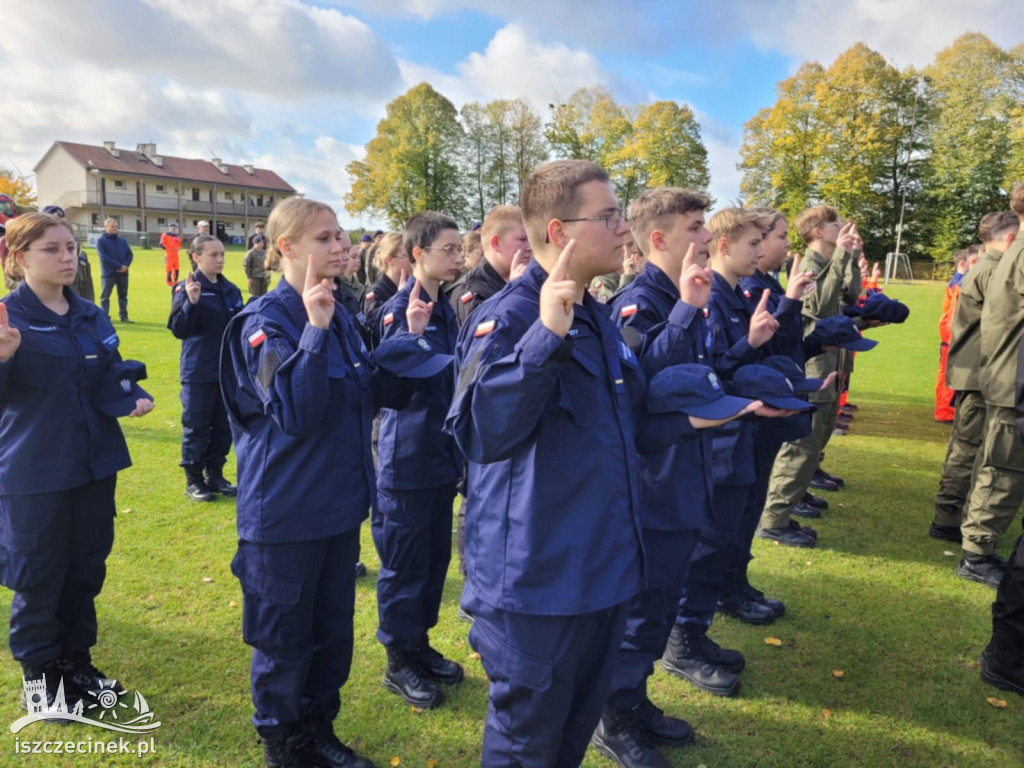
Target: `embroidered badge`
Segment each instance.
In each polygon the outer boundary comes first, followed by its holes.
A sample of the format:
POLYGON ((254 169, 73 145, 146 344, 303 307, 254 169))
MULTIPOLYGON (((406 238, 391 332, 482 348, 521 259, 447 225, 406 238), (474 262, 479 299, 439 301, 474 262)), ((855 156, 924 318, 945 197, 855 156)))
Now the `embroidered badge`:
POLYGON ((746 298, 751 298, 751 293, 750 291, 745 289, 743 292, 746 298))
POLYGON ((267 336, 266 335, 262 328, 260 328, 248 337, 248 342, 252 348, 256 348, 266 341, 267 336))
POLYGON ((106 337, 102 340, 102 344, 109 350, 111 350, 117 347, 119 343, 118 337, 116 333, 112 333, 106 337))
POLYGON ((125 394, 129 394, 131 392, 132 384, 129 379, 125 378, 120 381, 120 386, 125 394))
POLYGON ((464 304, 470 302, 474 297, 473 292, 469 291, 460 296, 460 302, 464 304))
POLYGON ((632 305, 624 306, 620 311, 620 318, 626 318, 632 316, 636 314, 638 310, 638 304, 630 304, 632 305))
POLYGON ((430 346, 427 340, 421 336, 417 338, 417 343, 419 347, 428 352, 432 351, 430 346))
POLYGON ((496 320, 490 320, 478 324, 475 329, 474 333, 474 337, 479 337, 486 336, 494 330, 496 326, 496 320))
POLYGON ((383 326, 387 326, 393 323, 394 319, 394 313, 389 313, 384 316, 383 321, 383 326))
POLYGON ((371 292, 368 292, 365 296, 365 301, 369 301, 374 299, 374 294, 371 290, 371 292))
POLYGON ((721 391, 721 386, 719 378, 715 372, 708 372, 708 380, 713 389, 717 391, 721 391))

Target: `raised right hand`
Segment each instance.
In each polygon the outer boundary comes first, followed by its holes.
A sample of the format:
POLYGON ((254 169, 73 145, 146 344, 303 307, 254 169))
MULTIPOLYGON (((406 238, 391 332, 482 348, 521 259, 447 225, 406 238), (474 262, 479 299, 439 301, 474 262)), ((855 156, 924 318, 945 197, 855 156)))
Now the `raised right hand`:
POLYGON ((335 303, 329 282, 326 278, 317 283, 313 254, 309 254, 305 283, 302 299, 306 310, 309 323, 318 328, 327 329, 334 314, 335 303))
POLYGON ((857 236, 855 222, 847 221, 840 230, 836 243, 837 247, 849 252, 853 250, 856 244, 857 236))
POLYGON ((530 262, 530 258, 522 259, 523 253, 522 249, 518 249, 513 256, 510 266, 510 273, 509 282, 519 278, 524 274, 530 262))
POLYGON ((0 303, 0 362, 5 362, 11 359, 19 347, 21 339, 21 335, 19 330, 9 324, 7 309, 6 305, 0 303))
POLYGON ((712 270, 708 267, 702 267, 696 259, 696 253, 695 244, 691 243, 683 259, 679 285, 681 300, 688 305, 698 308, 705 308, 710 300, 712 280, 712 270))
POLYGON ((574 315, 573 309, 578 289, 577 283, 568 277, 568 271, 576 242, 573 238, 562 251, 541 288, 539 313, 542 324, 560 338, 565 338, 571 328, 574 315))
POLYGON ((197 304, 200 298, 202 289, 200 284, 191 271, 186 274, 185 285, 185 289, 189 303, 193 305, 197 304))
POLYGON ((748 334, 748 343, 752 348, 757 349, 770 340, 779 326, 779 322, 774 318, 767 308, 770 291, 765 289, 755 311, 751 318, 748 334))

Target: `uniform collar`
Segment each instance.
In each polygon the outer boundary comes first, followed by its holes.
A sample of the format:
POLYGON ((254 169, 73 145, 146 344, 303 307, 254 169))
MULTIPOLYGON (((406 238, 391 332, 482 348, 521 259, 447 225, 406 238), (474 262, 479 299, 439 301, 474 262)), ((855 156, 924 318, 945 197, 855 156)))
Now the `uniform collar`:
POLYGON ((309 317, 301 296, 284 278, 279 280, 277 285, 272 291, 280 300, 288 313, 300 328, 304 327, 305 321, 309 317))
MULTIPOLYGON (((437 318, 439 315, 442 319, 447 321, 449 317, 454 315, 454 311, 451 307, 450 302, 446 300, 443 289, 442 291, 439 287, 438 300, 433 302, 427 291, 421 286, 419 298, 426 303, 434 302, 434 307, 431 316, 437 318)), ((412 290, 416 282, 416 277, 408 277, 407 284, 401 289, 411 295, 412 290)))
POLYGON ((504 286, 506 282, 485 257, 482 257, 479 263, 470 271, 484 276, 486 282, 500 288, 504 286))
POLYGON ((386 273, 382 273, 374 285, 374 288, 381 287, 393 291, 397 293, 398 287, 386 273))
POLYGON ((528 265, 526 271, 521 279, 525 281, 529 285, 539 294, 541 286, 547 280, 548 274, 536 259, 537 258, 533 258, 528 265))
POLYGON ((745 293, 738 283, 734 289, 724 277, 714 270, 712 273, 712 288, 713 292, 723 296, 725 301, 732 307, 737 308, 747 309, 745 302, 745 293))
POLYGON ((82 307, 78 302, 78 298, 68 286, 63 287, 62 292, 69 304, 69 311, 65 316, 58 315, 42 304, 36 295, 26 283, 24 281, 9 295, 20 303, 26 315, 26 319, 44 322, 63 322, 82 313, 82 307))
POLYGON ((663 293, 674 302, 680 298, 679 288, 668 276, 663 270, 652 262, 648 261, 645 265, 643 270, 636 280, 642 280, 657 290, 663 293))
POLYGON ((209 288, 215 290, 219 290, 223 280, 219 280, 216 282, 209 280, 200 270, 196 269, 193 273, 194 278, 199 282, 204 289, 209 288))

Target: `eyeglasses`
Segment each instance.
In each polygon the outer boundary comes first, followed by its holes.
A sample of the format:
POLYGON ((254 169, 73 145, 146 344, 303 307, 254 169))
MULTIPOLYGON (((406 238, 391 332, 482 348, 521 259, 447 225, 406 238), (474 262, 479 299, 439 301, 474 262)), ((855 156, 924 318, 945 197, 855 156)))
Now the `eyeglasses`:
POLYGON ((449 244, 444 246, 431 247, 421 248, 425 251, 434 250, 442 250, 450 257, 464 254, 464 248, 460 245, 449 244))
POLYGON ((40 252, 51 258, 57 258, 61 255, 62 251, 72 255, 77 255, 77 244, 73 243, 70 243, 64 246, 51 245, 44 248, 30 248, 25 250, 40 252))
MULTIPOLYGON (((559 219, 563 223, 594 221, 603 221, 607 230, 613 231, 617 230, 621 223, 628 223, 628 217, 619 210, 589 217, 571 218, 559 219)), ((548 235, 545 242, 550 242, 548 235)))

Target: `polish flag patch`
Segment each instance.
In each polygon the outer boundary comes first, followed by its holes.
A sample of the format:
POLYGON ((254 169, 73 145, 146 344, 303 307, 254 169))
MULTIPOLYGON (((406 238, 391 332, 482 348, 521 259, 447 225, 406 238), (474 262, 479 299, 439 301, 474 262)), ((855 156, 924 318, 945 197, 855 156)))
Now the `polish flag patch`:
POLYGON ((477 325, 474 332, 474 337, 482 337, 487 335, 495 329, 496 325, 496 320, 488 320, 490 321, 483 322, 477 325))
POLYGON ((261 328, 251 334, 248 338, 249 343, 252 348, 256 348, 266 341, 267 337, 263 329, 261 328))
POLYGON ((751 298, 751 292, 748 290, 744 290, 743 292, 746 298, 751 298))
POLYGON ((472 300, 474 296, 473 292, 469 291, 460 296, 460 302, 464 304, 472 300))
POLYGON ((182 285, 179 283, 175 288, 175 293, 177 293, 181 292, 182 288, 182 285))
POLYGON ((630 317, 636 314, 638 310, 638 304, 630 304, 632 305, 624 306, 620 311, 620 317, 625 318, 630 317))
POLYGON ((383 326, 387 326, 394 322, 394 313, 389 313, 384 316, 383 321, 383 326))
POLYGON ((365 301, 369 301, 374 299, 374 292, 370 292, 365 295, 365 301))

